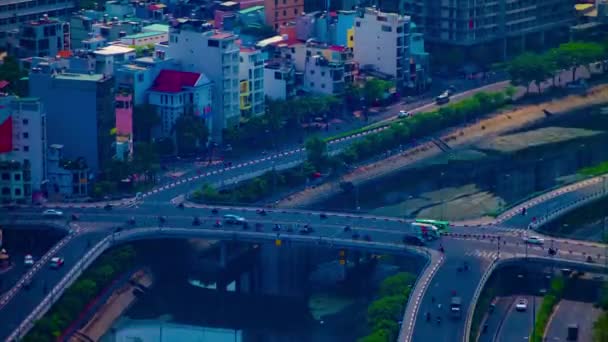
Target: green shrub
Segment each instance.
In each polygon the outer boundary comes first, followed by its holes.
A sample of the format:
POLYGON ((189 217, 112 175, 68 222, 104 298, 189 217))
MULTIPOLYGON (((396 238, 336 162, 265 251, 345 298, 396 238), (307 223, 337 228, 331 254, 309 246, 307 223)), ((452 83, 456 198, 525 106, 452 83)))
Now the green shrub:
POLYGON ((55 341, 81 313, 85 307, 103 288, 107 286, 114 280, 117 275, 122 273, 129 269, 133 266, 135 259, 135 251, 132 246, 126 245, 110 251, 104 254, 89 267, 64 293, 59 299, 43 317, 35 322, 34 326, 22 341, 42 342, 47 341, 55 341))

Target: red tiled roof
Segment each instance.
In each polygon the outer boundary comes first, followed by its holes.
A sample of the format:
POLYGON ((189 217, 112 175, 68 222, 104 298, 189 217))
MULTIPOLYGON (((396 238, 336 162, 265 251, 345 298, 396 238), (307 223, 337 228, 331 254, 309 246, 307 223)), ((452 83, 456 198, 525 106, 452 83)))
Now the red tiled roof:
POLYGON ((337 45, 330 45, 329 48, 329 50, 333 51, 342 52, 346 50, 347 49, 343 46, 337 45))
POLYGON ((162 70, 152 86, 152 90, 160 92, 177 92, 181 91, 183 87, 194 87, 202 74, 191 72, 186 72, 171 70, 162 70))

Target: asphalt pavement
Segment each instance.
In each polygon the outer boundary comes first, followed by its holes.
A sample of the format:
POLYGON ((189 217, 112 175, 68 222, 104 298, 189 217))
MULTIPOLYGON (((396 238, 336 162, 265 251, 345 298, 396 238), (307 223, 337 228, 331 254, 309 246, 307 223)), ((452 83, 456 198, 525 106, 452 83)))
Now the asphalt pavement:
POLYGON ((593 303, 589 303, 566 300, 561 300, 556 307, 548 325, 545 337, 547 341, 552 342, 567 341, 567 330, 569 325, 578 324, 579 330, 578 341, 592 341, 593 324, 602 312, 599 308, 594 308, 593 303))
POLYGON ((481 324, 478 342, 496 342, 497 339, 507 315, 515 302, 515 297, 511 296, 506 297, 498 297, 493 299, 492 302, 495 305, 493 313, 488 312, 486 315, 484 320, 481 324), (487 324, 487 330, 483 332, 482 327, 487 324))
POLYGON ((540 308, 541 297, 529 296, 525 296, 515 296, 515 303, 513 303, 507 312, 507 314, 497 335, 496 342, 512 342, 527 341, 530 337, 534 320, 534 305, 536 305, 536 309, 540 308), (528 300, 528 308, 524 311, 517 311, 515 308, 515 304, 519 298, 524 298, 528 300))

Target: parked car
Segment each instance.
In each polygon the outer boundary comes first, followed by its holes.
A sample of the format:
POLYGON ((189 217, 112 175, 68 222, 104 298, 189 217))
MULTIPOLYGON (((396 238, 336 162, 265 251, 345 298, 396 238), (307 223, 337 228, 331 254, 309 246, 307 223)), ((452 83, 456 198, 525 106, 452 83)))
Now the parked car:
POLYGON ((519 298, 516 303, 516 310, 519 311, 526 311, 527 309, 528 302, 527 299, 523 298, 519 298))
POLYGON ((61 257, 52 257, 50 263, 51 268, 56 269, 57 269, 63 266, 64 264, 64 259, 61 257))
POLYGON ((44 211, 43 212, 42 214, 44 217, 55 218, 63 217, 63 212, 58 210, 52 209, 48 209, 44 211))
POLYGON ((26 254, 24 258, 24 264, 26 267, 30 267, 33 266, 34 262, 33 256, 29 254, 26 254))

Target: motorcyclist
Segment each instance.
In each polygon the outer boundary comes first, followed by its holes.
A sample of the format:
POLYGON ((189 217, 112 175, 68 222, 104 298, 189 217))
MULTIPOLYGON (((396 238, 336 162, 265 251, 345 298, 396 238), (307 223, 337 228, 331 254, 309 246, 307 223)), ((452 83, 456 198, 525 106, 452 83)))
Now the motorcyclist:
POLYGON ((431 316, 430 312, 427 312, 426 315, 426 319, 427 323, 429 320, 430 322, 431 316))
POLYGON ((440 324, 441 322, 441 317, 439 316, 437 316, 437 324, 440 324))

